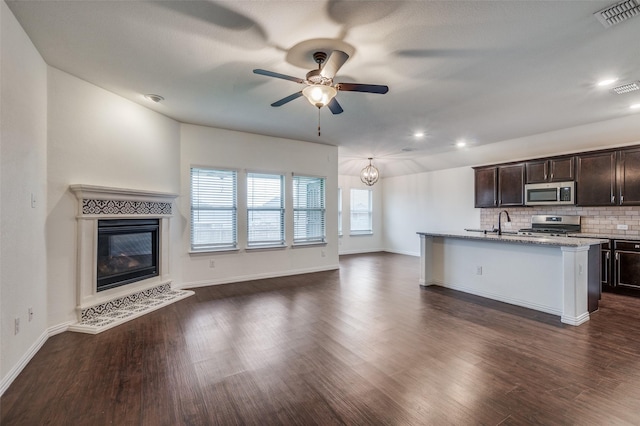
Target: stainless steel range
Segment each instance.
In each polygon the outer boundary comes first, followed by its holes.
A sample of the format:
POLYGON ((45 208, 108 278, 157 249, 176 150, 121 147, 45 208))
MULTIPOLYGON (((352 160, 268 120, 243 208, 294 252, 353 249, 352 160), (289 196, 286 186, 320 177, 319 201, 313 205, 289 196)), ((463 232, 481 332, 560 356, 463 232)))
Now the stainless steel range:
POLYGON ((518 231, 518 235, 543 236, 564 236, 568 233, 580 232, 580 216, 547 215, 533 215, 531 219, 531 228, 523 228, 518 231))

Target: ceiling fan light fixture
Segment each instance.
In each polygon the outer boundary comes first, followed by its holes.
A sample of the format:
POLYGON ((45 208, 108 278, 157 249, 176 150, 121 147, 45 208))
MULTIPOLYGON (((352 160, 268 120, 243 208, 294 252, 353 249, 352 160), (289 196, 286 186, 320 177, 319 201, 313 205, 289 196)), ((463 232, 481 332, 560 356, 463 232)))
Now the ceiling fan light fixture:
POLYGON ((327 105, 337 95, 337 91, 334 87, 327 85, 317 84, 309 85, 302 90, 302 93, 309 102, 313 105, 319 108, 327 105))
POLYGON ((369 165, 365 167, 361 170, 360 175, 361 180, 365 185, 369 186, 373 186, 379 179, 379 172, 376 167, 372 165, 372 157, 368 157, 369 165))

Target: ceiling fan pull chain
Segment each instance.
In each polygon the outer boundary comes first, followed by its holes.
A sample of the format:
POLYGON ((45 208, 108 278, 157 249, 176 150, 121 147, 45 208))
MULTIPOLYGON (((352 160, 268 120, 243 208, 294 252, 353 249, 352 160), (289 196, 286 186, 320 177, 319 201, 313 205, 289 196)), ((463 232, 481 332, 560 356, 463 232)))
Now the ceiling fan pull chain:
POLYGON ((320 107, 318 107, 318 136, 321 136, 320 121, 320 107))

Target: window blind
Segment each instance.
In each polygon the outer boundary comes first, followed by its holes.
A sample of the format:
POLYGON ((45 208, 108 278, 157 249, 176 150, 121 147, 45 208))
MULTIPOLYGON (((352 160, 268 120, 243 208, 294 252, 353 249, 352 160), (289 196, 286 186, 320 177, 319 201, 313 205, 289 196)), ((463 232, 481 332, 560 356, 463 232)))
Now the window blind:
POLYGON ((191 168, 191 250, 200 251, 237 248, 237 172, 229 170, 219 170, 199 168, 191 168))
POLYGON ((372 191, 367 189, 351 189, 351 194, 350 204, 351 208, 350 213, 350 234, 356 235, 361 234, 373 234, 372 223, 372 191))
POLYGON ((284 245, 285 241, 284 224, 285 213, 284 202, 284 175, 253 173, 247 173, 247 206, 248 246, 284 245))
POLYGON ((294 244, 325 242, 326 238, 325 223, 325 178, 316 177, 294 176, 293 181, 294 223, 294 244))

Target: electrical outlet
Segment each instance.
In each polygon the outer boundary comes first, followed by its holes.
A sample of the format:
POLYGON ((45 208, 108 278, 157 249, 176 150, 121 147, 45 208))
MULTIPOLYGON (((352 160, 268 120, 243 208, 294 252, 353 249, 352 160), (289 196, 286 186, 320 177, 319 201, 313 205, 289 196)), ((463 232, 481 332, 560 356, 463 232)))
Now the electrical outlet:
POLYGON ((620 230, 628 230, 628 225, 624 224, 617 224, 617 229, 620 230))
POLYGON ((31 193, 31 208, 36 208, 36 198, 34 193, 31 193))
POLYGON ((326 257, 326 252, 323 248, 323 250, 321 250, 321 257, 326 257))
POLYGON ((28 321, 31 322, 33 318, 34 312, 33 314, 33 309, 34 308, 30 307, 28 309, 28 321))
POLYGON ((17 335, 20 331, 20 318, 18 317, 16 317, 14 323, 14 334, 17 335))
POLYGON ((211 269, 215 268, 215 260, 211 259, 209 262, 209 268, 213 268, 211 269))
POLYGON ((482 275, 482 266, 477 266, 476 269, 476 275, 482 275))

